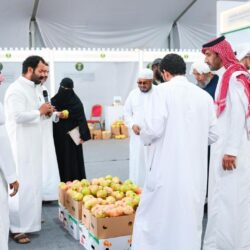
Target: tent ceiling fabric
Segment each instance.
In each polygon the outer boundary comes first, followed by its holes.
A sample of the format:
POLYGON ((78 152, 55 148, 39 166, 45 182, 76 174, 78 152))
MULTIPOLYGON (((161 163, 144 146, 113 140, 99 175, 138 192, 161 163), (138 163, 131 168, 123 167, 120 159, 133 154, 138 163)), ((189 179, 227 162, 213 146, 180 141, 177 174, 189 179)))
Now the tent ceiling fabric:
POLYGON ((32 12, 33 6, 33 0, 1 0, 0 9, 0 14, 1 12, 0 19, 0 47, 7 47, 7 48, 11 47, 15 48, 16 47, 29 47, 29 27, 30 17, 32 12))
POLYGON ((110 48, 114 47, 119 48, 167 48, 167 37, 172 26, 172 22, 180 13, 189 4, 191 0, 176 1, 173 7, 172 0, 157 0, 153 1, 137 0, 124 1, 110 0, 103 1, 95 0, 77 0, 73 2, 69 0, 44 0, 39 2, 39 7, 37 16, 38 24, 40 28, 41 34, 47 47, 87 47, 91 48, 96 47, 110 48))
MULTIPOLYGON (((174 21, 193 0, 183 0, 179 1, 167 0, 156 0, 152 1, 138 0, 119 1, 115 0, 108 0, 104 1, 96 0, 40 0, 36 18, 43 41, 46 46, 50 48, 55 47, 80 47, 91 48, 95 47, 108 48, 168 48, 168 43, 167 39, 174 21)), ((178 20, 177 29, 179 38, 180 48, 185 49, 198 49, 202 44, 216 35, 216 0, 197 0, 193 6, 178 20)), ((35 0, 1 0, 0 8, 1 12, 0 18, 1 26, 0 47, 28 47, 29 43, 29 25, 35 0)))
POLYGON ((216 21, 217 17, 216 8, 216 0, 202 1, 204 0, 197 0, 190 10, 186 12, 184 16, 179 20, 177 24, 179 37, 180 41, 180 48, 195 48, 199 49, 203 44, 212 38, 216 37, 216 21))

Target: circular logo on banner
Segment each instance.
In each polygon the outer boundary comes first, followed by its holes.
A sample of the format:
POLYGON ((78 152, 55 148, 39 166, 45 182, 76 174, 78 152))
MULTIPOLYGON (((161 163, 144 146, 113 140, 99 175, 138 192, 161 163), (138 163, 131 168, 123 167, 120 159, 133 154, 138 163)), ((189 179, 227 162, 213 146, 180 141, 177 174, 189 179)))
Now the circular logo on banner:
POLYGON ((11 58, 11 53, 7 53, 5 54, 6 58, 11 58))
POLYGON ((83 63, 78 62, 78 63, 75 64, 75 68, 77 71, 81 71, 85 68, 84 67, 83 63))
POLYGON ((183 55, 184 59, 188 59, 189 57, 189 55, 187 54, 185 54, 183 55))
POLYGON ((0 72, 1 72, 3 68, 3 64, 1 62, 0 64, 0 72))
POLYGON ((100 56, 101 58, 105 58, 106 57, 105 53, 101 53, 100 56))

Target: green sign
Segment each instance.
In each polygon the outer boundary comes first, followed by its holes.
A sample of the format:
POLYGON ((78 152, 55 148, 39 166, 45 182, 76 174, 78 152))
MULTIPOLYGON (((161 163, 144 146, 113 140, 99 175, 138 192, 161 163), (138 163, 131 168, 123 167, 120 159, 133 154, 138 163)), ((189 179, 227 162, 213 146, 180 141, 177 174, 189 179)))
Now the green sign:
POLYGON ((5 54, 6 58, 11 58, 11 53, 7 53, 5 54))
POLYGON ((84 68, 84 64, 79 62, 78 61, 75 65, 75 69, 78 71, 82 71, 84 68))
POLYGON ((100 56, 101 58, 105 58, 106 57, 105 53, 101 53, 100 56))

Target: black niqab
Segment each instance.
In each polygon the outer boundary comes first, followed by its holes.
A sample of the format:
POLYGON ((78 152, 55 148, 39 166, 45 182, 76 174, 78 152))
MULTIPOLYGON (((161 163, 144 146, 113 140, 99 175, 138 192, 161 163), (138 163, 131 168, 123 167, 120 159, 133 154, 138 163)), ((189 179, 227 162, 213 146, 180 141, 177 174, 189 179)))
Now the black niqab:
POLYGON ((60 87, 57 94, 51 99, 51 103, 56 109, 58 111, 69 110, 69 115, 68 119, 62 119, 57 123, 53 123, 53 131, 55 146, 57 157, 61 181, 71 181, 77 179, 81 179, 86 178, 84 166, 83 153, 82 149, 82 145, 76 145, 68 134, 68 132, 78 126, 79 128, 80 136, 83 141, 86 141, 90 139, 90 132, 87 123, 82 102, 79 98, 75 93, 73 89, 74 85, 72 80, 69 78, 64 78, 60 84, 60 87))

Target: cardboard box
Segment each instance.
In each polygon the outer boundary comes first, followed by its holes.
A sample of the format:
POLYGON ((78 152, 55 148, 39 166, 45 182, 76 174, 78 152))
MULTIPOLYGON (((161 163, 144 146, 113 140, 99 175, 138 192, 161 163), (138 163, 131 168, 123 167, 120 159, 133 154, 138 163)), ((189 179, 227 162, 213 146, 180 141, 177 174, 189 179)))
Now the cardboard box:
POLYGON ((68 214, 68 231, 69 233, 74 239, 79 240, 79 221, 70 214, 68 214))
POLYGON ((111 127, 111 132, 112 138, 115 138, 116 135, 120 135, 121 134, 120 131, 120 127, 111 127))
POLYGON ((117 217, 97 218, 92 215, 91 214, 90 232, 94 234, 97 238, 101 239, 105 239, 123 236, 132 235, 134 220, 135 215, 133 214, 131 215, 126 215, 117 217))
POLYGON ((66 190, 64 190, 60 188, 58 190, 58 199, 59 203, 63 206, 65 206, 65 198, 66 190))
POLYGON ((82 206, 83 202, 81 201, 77 201, 73 200, 70 196, 69 200, 70 198, 70 204, 68 208, 69 213, 78 220, 81 220, 82 216, 82 206))
POLYGON ((94 137, 94 129, 92 127, 90 130, 89 128, 91 139, 95 138, 94 137))
POLYGON ((91 233, 89 233, 89 242, 87 250, 130 250, 131 248, 131 236, 125 236, 112 238, 106 239, 99 239, 96 237, 91 233))
POLYGON ((66 210, 61 204, 59 204, 58 217, 60 221, 60 222, 64 223, 65 214, 66 210))
POLYGON ((126 137, 126 139, 129 135, 128 127, 124 125, 122 125, 121 128, 121 134, 125 135, 126 137))
POLYGON ((111 131, 102 131, 102 139, 104 140, 111 139, 111 131))
POLYGON ((69 212, 71 205, 71 199, 70 195, 66 192, 65 193, 65 197, 64 195, 65 199, 64 202, 64 206, 69 212))
POLYGON ((94 130, 93 133, 93 139, 96 140, 102 139, 102 131, 100 130, 94 130))
POLYGON ((79 223, 79 240, 81 245, 86 249, 90 248, 89 247, 89 232, 87 228, 83 224, 79 223))
POLYGON ((64 208, 64 212, 63 223, 62 221, 64 229, 66 229, 68 232, 69 224, 69 216, 68 218, 69 214, 68 211, 64 208))
POLYGON ((83 204, 82 209, 82 217, 81 221, 85 226, 87 229, 90 229, 91 218, 91 214, 90 210, 86 209, 83 204))

